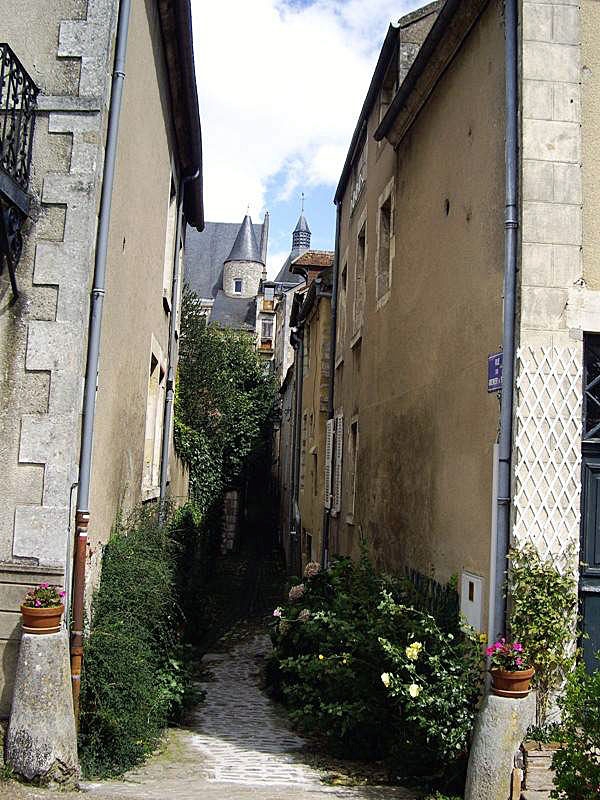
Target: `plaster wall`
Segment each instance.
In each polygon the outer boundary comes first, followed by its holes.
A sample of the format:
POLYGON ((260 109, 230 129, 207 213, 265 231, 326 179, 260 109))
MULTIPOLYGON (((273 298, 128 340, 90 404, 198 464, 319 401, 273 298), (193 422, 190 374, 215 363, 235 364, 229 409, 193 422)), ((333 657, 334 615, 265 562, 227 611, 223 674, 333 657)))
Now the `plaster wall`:
POLYGON ((464 569, 488 578, 491 517, 492 452, 497 433, 498 401, 486 392, 486 361, 501 343, 502 308, 504 169, 504 40, 502 3, 491 1, 447 69, 395 154, 389 144, 378 147, 371 137, 378 121, 375 109, 368 123, 368 173, 366 187, 353 212, 349 207, 349 187, 343 200, 339 267, 347 264, 346 331, 342 332, 336 356, 336 410, 345 415, 342 508, 333 523, 332 550, 357 555, 363 535, 378 565, 392 570, 412 566, 443 581, 464 569), (375 292, 378 206, 392 178, 394 182, 395 207, 390 248, 393 254, 389 298, 378 304, 375 292), (366 224, 366 287, 362 335, 351 335, 357 234, 365 220, 366 224), (357 422, 359 437, 355 508, 350 514, 351 468, 347 454, 350 423, 357 422))
MULTIPOLYGON (((98 562, 94 557, 100 545, 107 541, 118 512, 126 514, 139 502, 158 498, 158 482, 143 483, 145 453, 144 448, 151 357, 155 357, 162 371, 166 372, 168 351, 169 307, 163 300, 163 288, 170 295, 174 238, 168 224, 171 187, 179 186, 170 120, 170 102, 156 2, 133 2, 130 22, 124 90, 111 218, 97 400, 92 471, 90 546, 91 569, 87 578, 94 583, 98 562)), ((159 415, 161 428, 165 380, 159 393, 159 415)))

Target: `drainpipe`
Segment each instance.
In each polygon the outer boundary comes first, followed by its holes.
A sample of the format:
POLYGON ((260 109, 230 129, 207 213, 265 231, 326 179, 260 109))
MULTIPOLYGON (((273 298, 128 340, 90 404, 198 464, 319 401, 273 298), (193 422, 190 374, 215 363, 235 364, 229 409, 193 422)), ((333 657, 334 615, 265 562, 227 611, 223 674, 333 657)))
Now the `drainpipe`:
POLYGON ((494 590, 494 629, 489 632, 490 638, 505 632, 506 614, 506 603, 504 595, 504 584, 510 540, 512 430, 514 382, 516 285, 518 234, 518 54, 517 50, 518 36, 517 0, 505 0, 506 133, 506 199, 503 340, 503 371, 501 403, 498 467, 497 533, 494 590))
POLYGON ((116 35, 114 65, 110 101, 103 176, 96 243, 93 286, 92 290, 85 380, 84 387, 82 427, 79 466, 79 480, 76 510, 76 538, 74 554, 72 601, 71 652, 71 676, 75 717, 78 723, 81 670, 83 655, 84 602, 86 557, 89 519, 89 499, 96 392, 99 360, 103 302, 106 285, 106 269, 111 206, 118 140, 118 133, 122 101, 131 0, 120 0, 116 35))
MULTIPOLYGON (((336 220, 334 254, 333 279, 331 299, 331 317, 329 365, 328 408, 328 420, 332 420, 334 416, 335 359, 337 339, 337 298, 339 274, 339 246, 341 211, 341 202, 336 202, 336 220)), ((323 520, 323 530, 321 564, 323 569, 327 568, 329 560, 329 541, 331 514, 331 507, 324 509, 323 520)))
POLYGON ((180 244, 183 216, 183 204, 186 184, 198 178, 201 169, 197 169, 192 175, 183 177, 180 181, 178 213, 176 229, 175 250, 173 257, 173 271, 168 353, 168 362, 166 388, 167 388, 163 420, 163 433, 161 459, 160 488, 161 518, 164 522, 164 508, 163 504, 166 496, 170 442, 170 435, 174 398, 175 371, 174 366, 177 343, 177 314, 179 297, 180 277, 180 244))

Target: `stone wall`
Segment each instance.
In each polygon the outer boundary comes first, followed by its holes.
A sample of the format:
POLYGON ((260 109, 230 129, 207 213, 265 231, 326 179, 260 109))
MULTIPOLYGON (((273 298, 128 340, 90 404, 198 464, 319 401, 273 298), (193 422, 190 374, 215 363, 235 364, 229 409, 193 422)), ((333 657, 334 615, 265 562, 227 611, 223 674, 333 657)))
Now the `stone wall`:
POLYGON ((223 290, 225 294, 231 297, 249 298, 254 297, 258 294, 259 286, 263 270, 263 265, 257 262, 232 261, 225 263, 223 273, 223 290), (236 279, 242 279, 242 292, 237 294, 234 290, 234 283, 236 279))

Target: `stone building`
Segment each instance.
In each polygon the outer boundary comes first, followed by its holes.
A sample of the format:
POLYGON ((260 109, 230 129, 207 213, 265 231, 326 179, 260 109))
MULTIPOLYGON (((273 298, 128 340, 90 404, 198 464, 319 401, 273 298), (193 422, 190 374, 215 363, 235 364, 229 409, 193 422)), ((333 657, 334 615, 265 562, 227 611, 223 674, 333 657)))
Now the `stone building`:
POLYGON ((101 553, 118 513, 166 495, 187 495, 185 471, 174 461, 169 422, 177 353, 176 330, 185 224, 203 228, 201 138, 195 78, 190 1, 40 0, 34 4, 2 0, 2 67, 21 74, 32 89, 29 98, 18 97, 7 81, 0 88, 0 153, 0 203, 3 221, 1 253, 6 267, 0 276, 0 577, 1 715, 8 711, 19 633, 18 605, 26 588, 44 579, 65 585, 70 602, 74 548, 80 577, 87 572, 88 584, 97 578, 101 553), (31 113, 30 140, 19 140, 26 111, 31 113), (7 257, 7 236, 14 244, 8 255, 20 255, 18 262, 7 257), (12 286, 7 272, 15 272, 12 286))
POLYGON ((586 657, 600 649, 599 524, 597 514, 599 438, 600 313, 599 154, 600 140, 600 4, 591 0, 574 3, 521 0, 430 3, 389 28, 351 143, 335 197, 340 223, 336 254, 336 354, 334 372, 335 451, 332 501, 324 533, 330 553, 357 553, 363 535, 378 565, 388 568, 412 567, 443 581, 457 574, 463 610, 471 623, 491 636, 504 628, 502 587, 508 543, 530 543, 566 570, 577 570, 578 555, 583 563, 580 578, 586 657))
POLYGON ((327 421, 328 417, 331 334, 331 269, 334 253, 327 251, 307 250, 292 260, 289 266, 290 273, 304 276, 306 281, 299 284, 291 295, 293 299, 289 322, 292 342, 293 361, 287 372, 281 388, 281 421, 275 444, 275 477, 280 490, 279 525, 288 571, 298 575, 307 562, 321 557, 325 487, 322 478, 326 463, 327 421))

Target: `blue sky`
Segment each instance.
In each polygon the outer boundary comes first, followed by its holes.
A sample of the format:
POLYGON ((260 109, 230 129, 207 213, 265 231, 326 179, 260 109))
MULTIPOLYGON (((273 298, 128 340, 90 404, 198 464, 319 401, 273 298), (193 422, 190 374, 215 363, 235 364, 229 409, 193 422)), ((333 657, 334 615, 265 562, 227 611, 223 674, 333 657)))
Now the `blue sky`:
POLYGON ((298 218, 300 193, 305 193, 305 213, 313 234, 312 247, 332 250, 336 215, 331 202, 352 134, 388 24, 423 3, 413 0, 230 0, 226 2, 192 0, 195 54, 203 136, 205 209, 208 221, 241 221, 249 205, 254 222, 261 220, 266 208, 270 213, 269 275, 274 276, 289 251, 292 231, 298 218))

